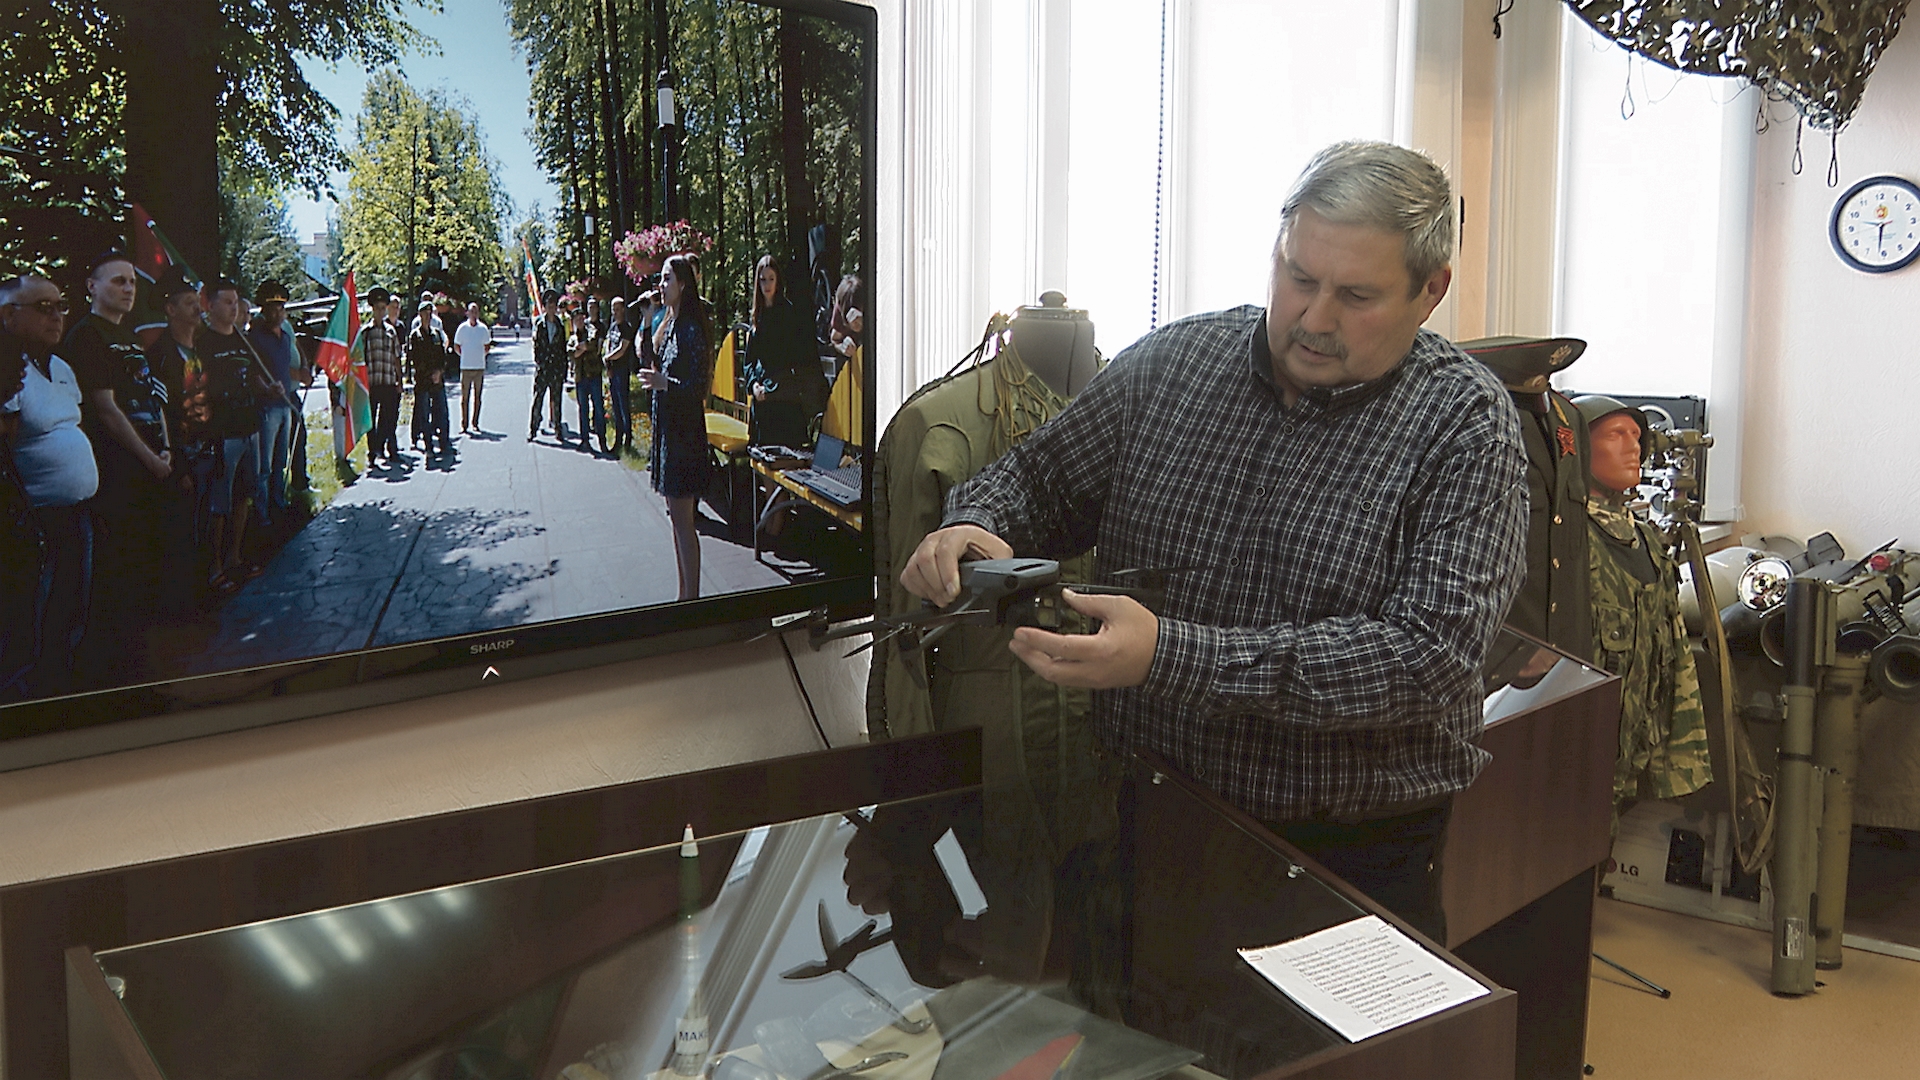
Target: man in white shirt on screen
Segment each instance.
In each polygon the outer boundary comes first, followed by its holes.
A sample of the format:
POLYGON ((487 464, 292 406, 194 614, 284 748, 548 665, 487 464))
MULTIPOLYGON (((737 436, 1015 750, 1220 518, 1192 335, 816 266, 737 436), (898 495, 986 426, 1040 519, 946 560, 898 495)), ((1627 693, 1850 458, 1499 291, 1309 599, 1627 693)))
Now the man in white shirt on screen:
POLYGON ((57 285, 42 277, 28 273, 0 283, 0 328, 15 336, 9 347, 23 349, 26 361, 22 389, 10 401, 0 402, 0 413, 13 414, 12 454, 45 545, 39 589, 39 657, 27 687, 32 696, 52 696, 76 690, 73 657, 88 627, 95 534, 88 502, 98 491, 99 477, 93 444, 82 428, 82 391, 73 369, 54 352, 62 340, 66 305, 57 285))
POLYGON ((462 434, 479 430, 482 393, 486 368, 487 351, 491 341, 491 327, 480 320, 478 303, 470 303, 467 307, 467 317, 454 332, 454 342, 459 354, 461 384, 462 434))

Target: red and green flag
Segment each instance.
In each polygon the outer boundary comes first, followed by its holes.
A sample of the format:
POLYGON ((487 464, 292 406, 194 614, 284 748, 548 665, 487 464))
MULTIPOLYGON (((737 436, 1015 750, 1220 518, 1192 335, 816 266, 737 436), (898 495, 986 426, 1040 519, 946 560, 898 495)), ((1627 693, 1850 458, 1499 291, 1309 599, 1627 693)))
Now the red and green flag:
POLYGON ((316 364, 342 391, 342 407, 344 411, 343 438, 344 446, 338 449, 339 456, 344 457, 371 429, 371 413, 367 371, 361 345, 357 295, 353 275, 350 270, 342 280, 342 289, 315 356, 316 364))
POLYGON ((142 346, 151 346, 166 326, 164 298, 158 295, 158 284, 169 268, 178 266, 189 280, 197 280, 197 275, 161 231, 149 213, 138 203, 132 203, 130 210, 128 236, 132 262, 139 278, 132 324, 142 346))
POLYGON ((359 326, 356 291, 352 271, 343 278, 343 287, 315 356, 316 365, 324 371, 333 382, 340 383, 346 380, 352 361, 351 351, 357 342, 359 326))
POLYGON ((525 255, 527 284, 530 316, 540 310, 541 294, 533 259, 526 241, 523 235, 522 239, 523 253, 525 255))

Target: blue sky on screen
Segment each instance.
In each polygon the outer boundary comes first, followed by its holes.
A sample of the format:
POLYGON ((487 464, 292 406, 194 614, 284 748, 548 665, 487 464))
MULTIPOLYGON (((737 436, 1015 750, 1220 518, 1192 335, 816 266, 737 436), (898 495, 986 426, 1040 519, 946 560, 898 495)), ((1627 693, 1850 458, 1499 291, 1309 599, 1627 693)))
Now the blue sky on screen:
MULTIPOLYGON (((439 88, 456 100, 464 98, 477 114, 488 149, 500 167, 500 179, 513 202, 514 220, 503 223, 507 228, 525 216, 536 202, 547 212, 557 203, 556 191, 536 161, 527 135, 529 82, 525 59, 514 51, 507 29, 504 6, 497 0, 445 0, 443 13, 415 7, 406 11, 406 20, 418 31, 400 62, 401 70, 418 89, 439 88)), ((341 110, 338 137, 342 146, 350 145, 367 73, 357 65, 341 64, 337 68, 307 60, 301 66, 310 83, 341 110)), ((323 197, 318 203, 299 191, 289 193, 290 213, 298 242, 305 244, 327 227, 327 212, 335 207, 323 197)), ((333 176, 335 190, 344 193, 346 177, 344 171, 333 176)))

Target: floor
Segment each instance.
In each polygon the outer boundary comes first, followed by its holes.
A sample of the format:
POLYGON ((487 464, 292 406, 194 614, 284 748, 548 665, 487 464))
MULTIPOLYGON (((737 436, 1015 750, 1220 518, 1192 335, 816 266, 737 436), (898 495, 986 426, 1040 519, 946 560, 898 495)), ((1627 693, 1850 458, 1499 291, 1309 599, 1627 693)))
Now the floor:
POLYGON ((1846 932, 1920 949, 1920 834, 1912 831, 1855 826, 1851 848, 1846 932))
POLYGON ((1597 1078, 1624 1080, 1769 1080, 1901 1080, 1920 1076, 1920 962, 1846 949, 1841 970, 1820 973, 1821 990, 1802 998, 1777 998, 1768 991, 1770 942, 1768 933, 1601 898, 1596 908, 1594 950, 1673 991, 1664 1000, 1597 961, 1593 966, 1587 1056, 1597 1078))

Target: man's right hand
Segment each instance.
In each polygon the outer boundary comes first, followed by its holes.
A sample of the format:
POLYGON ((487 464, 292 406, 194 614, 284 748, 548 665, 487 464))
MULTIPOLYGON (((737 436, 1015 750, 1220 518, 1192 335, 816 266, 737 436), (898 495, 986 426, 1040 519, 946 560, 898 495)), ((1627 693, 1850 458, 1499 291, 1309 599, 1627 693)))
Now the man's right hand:
POLYGON ((930 533, 921 542, 900 575, 900 585, 910 593, 944 607, 959 595, 959 562, 969 553, 981 559, 1001 559, 1014 557, 1012 549, 1004 540, 982 528, 972 525, 956 525, 930 533))

